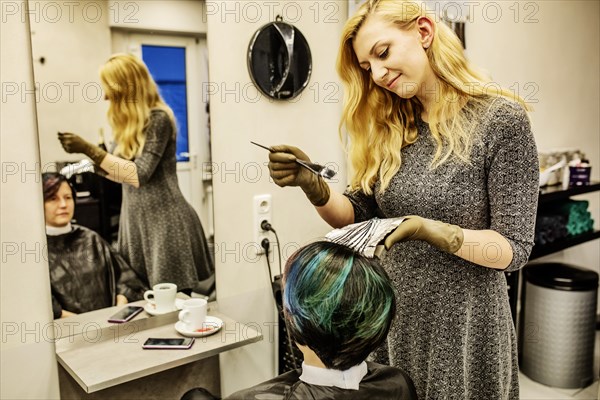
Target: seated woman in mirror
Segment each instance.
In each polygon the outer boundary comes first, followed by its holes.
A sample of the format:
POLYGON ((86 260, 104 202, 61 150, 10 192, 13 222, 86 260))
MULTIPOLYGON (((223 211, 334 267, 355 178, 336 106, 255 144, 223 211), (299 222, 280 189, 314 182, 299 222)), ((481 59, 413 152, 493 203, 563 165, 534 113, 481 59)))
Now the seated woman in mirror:
POLYGON ((64 175, 56 173, 43 173, 43 188, 48 257, 54 318, 62 318, 81 313, 112 306, 126 304, 129 299, 138 299, 145 288, 134 272, 100 235, 89 229, 71 223, 74 213, 74 192, 64 175))
POLYGON ((132 55, 118 54, 111 57, 100 71, 100 78, 106 97, 109 102, 108 119, 113 132, 114 148, 110 154, 73 133, 59 133, 59 139, 66 152, 86 154, 94 163, 97 171, 109 179, 123 184, 123 191, 118 241, 119 252, 139 276, 143 277, 149 287, 164 282, 175 283, 180 291, 207 294, 205 284, 215 278, 213 262, 199 217, 184 197, 178 185, 176 155, 176 125, 174 113, 161 97, 156 84, 142 60, 132 55))

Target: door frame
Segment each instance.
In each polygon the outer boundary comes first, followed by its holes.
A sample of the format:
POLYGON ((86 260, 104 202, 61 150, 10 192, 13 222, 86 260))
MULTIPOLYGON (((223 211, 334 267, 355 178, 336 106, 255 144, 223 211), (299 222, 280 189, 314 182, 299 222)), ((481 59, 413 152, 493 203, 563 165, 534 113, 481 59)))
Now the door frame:
POLYGON ((203 167, 210 164, 211 159, 210 150, 210 138, 209 121, 205 102, 202 95, 202 86, 204 82, 208 82, 208 66, 206 38, 171 34, 159 34, 135 31, 113 30, 112 35, 113 52, 122 52, 132 54, 142 59, 142 45, 181 47, 185 48, 186 66, 186 87, 188 115, 188 142, 189 162, 181 161, 177 162, 177 173, 181 190, 188 201, 197 212, 205 229, 205 235, 210 239, 214 234, 212 200, 212 182, 203 171, 203 167))

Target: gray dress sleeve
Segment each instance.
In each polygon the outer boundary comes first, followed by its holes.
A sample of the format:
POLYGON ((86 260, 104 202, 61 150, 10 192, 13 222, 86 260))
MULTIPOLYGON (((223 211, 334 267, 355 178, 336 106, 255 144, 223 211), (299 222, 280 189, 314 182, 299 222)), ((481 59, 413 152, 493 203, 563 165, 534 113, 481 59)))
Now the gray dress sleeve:
POLYGON ((374 193, 370 195, 365 194, 362 190, 351 190, 349 186, 343 194, 349 199, 353 207, 354 211, 354 223, 364 222, 365 221, 374 218, 377 214, 377 205, 374 193))
POLYGON ((134 160, 137 168, 138 180, 140 185, 147 183, 151 178, 157 166, 162 158, 167 145, 173 136, 173 125, 168 115, 163 110, 153 110, 149 118, 148 126, 145 129, 146 140, 141 155, 134 160))
POLYGON ((499 101, 500 105, 492 112, 487 131, 489 142, 487 162, 488 166, 487 182, 490 211, 490 228, 504 236, 511 245, 513 253, 512 260, 505 272, 516 271, 527 263, 534 243, 534 233, 539 187, 539 166, 536 146, 526 111, 516 102, 499 101))

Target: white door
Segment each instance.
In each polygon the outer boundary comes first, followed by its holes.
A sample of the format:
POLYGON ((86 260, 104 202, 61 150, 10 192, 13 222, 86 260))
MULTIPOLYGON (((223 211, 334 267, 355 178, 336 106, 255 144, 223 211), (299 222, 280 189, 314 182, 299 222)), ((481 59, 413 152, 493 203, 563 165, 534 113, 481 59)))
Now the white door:
POLYGON ((188 150, 178 153, 177 172, 180 187, 184 196, 197 212, 202 222, 207 238, 213 237, 212 207, 212 181, 203 172, 203 166, 210 164, 210 136, 208 115, 205 100, 202 95, 202 88, 203 82, 208 82, 208 65, 206 39, 181 36, 146 34, 121 31, 114 31, 112 39, 113 52, 121 52, 133 54, 144 60, 143 51, 151 46, 158 46, 182 49, 185 55, 185 79, 186 83, 188 150))

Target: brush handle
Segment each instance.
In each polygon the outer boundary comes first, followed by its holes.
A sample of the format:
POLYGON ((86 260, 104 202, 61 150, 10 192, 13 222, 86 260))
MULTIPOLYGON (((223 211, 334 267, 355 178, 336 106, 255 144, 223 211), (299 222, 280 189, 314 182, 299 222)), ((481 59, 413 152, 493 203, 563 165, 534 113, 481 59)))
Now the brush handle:
MULTIPOLYGON (((295 158, 295 162, 300 165, 317 175, 322 176, 322 171, 326 170, 326 167, 310 162, 309 162, 295 158)), ((272 153, 275 152, 271 148, 257 143, 250 140, 250 143, 267 150, 272 153)), ((324 176, 329 179, 331 176, 335 175, 335 171, 329 176, 324 176)))
POLYGON ((270 152, 274 152, 273 151, 272 149, 268 147, 257 143, 252 141, 249 142, 257 146, 267 150, 270 152))

